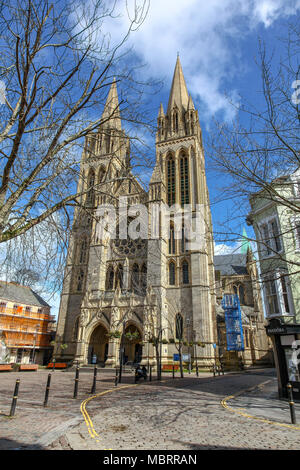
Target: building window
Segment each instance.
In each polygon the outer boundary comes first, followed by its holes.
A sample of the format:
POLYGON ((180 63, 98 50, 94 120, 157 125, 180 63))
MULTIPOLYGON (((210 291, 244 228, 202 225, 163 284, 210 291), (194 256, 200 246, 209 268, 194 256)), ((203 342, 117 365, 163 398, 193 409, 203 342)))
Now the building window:
POLYGON ((78 317, 75 322, 73 333, 73 341, 77 341, 78 337, 79 329, 79 317, 78 317))
POLYGON ((99 183, 103 182, 104 181, 105 171, 105 167, 101 166, 99 170, 98 179, 99 183))
POLYGON ((110 267, 107 272, 106 281, 107 290, 113 290, 114 284, 114 272, 113 267, 110 267))
POLYGON ((293 229, 295 241, 295 250, 300 251, 300 219, 297 219, 291 218, 290 222, 293 229))
POLYGON ((136 263, 133 265, 132 272, 132 290, 137 293, 139 292, 139 267, 136 263))
POLYGON ((167 159, 166 166, 167 164, 167 201, 169 206, 171 206, 176 203, 175 202, 175 162, 174 158, 170 155, 167 159))
POLYGON ((281 273, 278 272, 276 277, 272 279, 264 279, 264 290, 266 301, 267 308, 267 312, 268 316, 277 315, 289 315, 293 314, 292 297, 290 288, 288 275, 281 272, 281 273))
POLYGON ((175 285, 175 263, 173 262, 172 261, 169 265, 169 285, 175 285))
POLYGON ((269 256, 273 253, 280 252, 282 251, 282 246, 277 219, 273 218, 260 226, 260 238, 262 245, 262 251, 265 255, 269 256))
POLYGON ((185 204, 189 204, 189 185, 188 164, 188 159, 187 154, 186 156, 184 152, 182 152, 180 158, 180 187, 181 203, 182 207, 185 204))
POLYGON ((177 313, 175 319, 175 323, 176 339, 182 340, 183 336, 183 318, 181 314, 179 313, 177 313))
POLYGON ((79 270, 78 276, 77 279, 77 283, 76 288, 77 292, 81 292, 83 288, 83 284, 84 274, 83 270, 79 270))
POLYGON ((80 247, 79 260, 79 264, 83 264, 86 263, 87 253, 87 240, 85 237, 81 242, 80 247))
POLYGON ((94 192, 95 178, 95 172, 91 169, 88 176, 87 189, 88 190, 87 197, 87 203, 93 205, 94 203, 95 196, 94 192))
POLYGON ((175 225, 171 224, 170 229, 169 246, 169 254, 175 254, 176 250, 175 233, 174 226, 175 225))
POLYGON ((141 271, 141 287, 143 291, 145 291, 147 287, 147 268, 146 264, 143 264, 141 271))
POLYGON ((123 287, 123 267, 120 263, 117 268, 116 279, 116 289, 118 286, 121 290, 123 287))
POLYGON ((187 261, 184 261, 182 264, 182 280, 183 284, 189 284, 189 266, 187 261))

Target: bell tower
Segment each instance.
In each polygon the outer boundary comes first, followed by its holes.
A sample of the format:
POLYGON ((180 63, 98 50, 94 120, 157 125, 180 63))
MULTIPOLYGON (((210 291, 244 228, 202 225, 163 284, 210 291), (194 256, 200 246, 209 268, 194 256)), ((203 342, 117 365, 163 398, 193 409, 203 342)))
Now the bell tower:
POLYGON ((148 263, 149 282, 155 287, 156 294, 164 311, 169 310, 167 319, 164 326, 167 332, 167 324, 172 324, 174 317, 178 314, 182 316, 185 339, 189 341, 199 341, 207 344, 203 350, 203 365, 209 364, 214 356, 213 344, 216 340, 213 249, 212 225, 205 171, 205 164, 201 130, 198 114, 191 96, 188 92, 180 61, 178 55, 175 67, 166 113, 161 103, 157 120, 156 149, 156 163, 150 183, 149 194, 149 206, 164 202, 169 208, 175 204, 183 209, 188 205, 192 215, 192 226, 194 231, 196 218, 200 216, 201 232, 204 236, 199 245, 189 248, 183 216, 181 235, 175 234, 171 216, 170 231, 167 239, 160 238, 149 242, 148 263))

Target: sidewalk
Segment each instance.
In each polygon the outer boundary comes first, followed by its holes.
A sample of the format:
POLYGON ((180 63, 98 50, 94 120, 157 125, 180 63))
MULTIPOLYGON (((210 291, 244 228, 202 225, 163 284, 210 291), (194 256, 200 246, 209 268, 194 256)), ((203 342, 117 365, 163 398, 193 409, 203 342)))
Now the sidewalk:
MULTIPOLYGON (((290 409, 288 400, 279 400, 278 395, 277 378, 268 378, 263 384, 238 394, 227 401, 227 405, 235 411, 239 411, 254 417, 258 418, 291 425, 290 409)), ((300 427, 300 403, 295 403, 295 411, 297 422, 296 426, 300 427)))

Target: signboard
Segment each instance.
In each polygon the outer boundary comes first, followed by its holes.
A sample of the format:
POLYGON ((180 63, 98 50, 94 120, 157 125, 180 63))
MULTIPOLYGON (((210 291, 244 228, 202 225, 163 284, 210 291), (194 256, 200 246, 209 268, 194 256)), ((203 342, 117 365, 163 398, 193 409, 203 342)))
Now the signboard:
POLYGON ((173 354, 173 361, 179 361, 180 359, 179 358, 179 354, 173 354))
POLYGON ((190 354, 182 354, 182 360, 185 362, 189 362, 190 360, 190 354))
POLYGON ((225 312, 225 324, 226 328, 227 348, 228 351, 244 351, 244 339, 243 334, 241 314, 240 303, 239 298, 237 294, 225 294, 222 300, 222 307, 225 312))

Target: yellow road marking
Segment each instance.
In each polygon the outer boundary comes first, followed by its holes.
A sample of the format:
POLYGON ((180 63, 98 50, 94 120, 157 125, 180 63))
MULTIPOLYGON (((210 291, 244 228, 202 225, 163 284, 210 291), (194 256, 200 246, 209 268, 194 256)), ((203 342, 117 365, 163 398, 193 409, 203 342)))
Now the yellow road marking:
MULTIPOLYGON (((289 428, 296 430, 300 430, 300 427, 294 425, 290 425, 285 423, 282 423, 266 419, 251 415, 235 409, 230 407, 226 402, 235 398, 239 395, 240 395, 247 390, 245 390, 237 393, 235 395, 231 395, 226 397, 222 400, 221 401, 221 405, 226 409, 230 411, 238 414, 244 417, 254 419, 261 422, 268 424, 289 428)), ((260 384, 260 386, 262 385, 264 384, 260 384)), ((243 409, 245 408, 241 408, 239 409, 243 409)))
MULTIPOLYGON (((127 388, 131 388, 136 386, 139 384, 135 384, 133 385, 129 385, 117 388, 111 389, 105 391, 90 397, 89 397, 82 402, 80 408, 81 412, 83 416, 91 438, 95 439, 98 442, 100 442, 98 438, 100 437, 96 431, 95 431, 93 423, 86 409, 86 405, 92 400, 103 395, 119 390, 123 390, 127 388)), ((104 449, 107 450, 112 450, 110 449, 104 449)))

